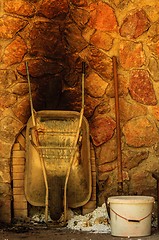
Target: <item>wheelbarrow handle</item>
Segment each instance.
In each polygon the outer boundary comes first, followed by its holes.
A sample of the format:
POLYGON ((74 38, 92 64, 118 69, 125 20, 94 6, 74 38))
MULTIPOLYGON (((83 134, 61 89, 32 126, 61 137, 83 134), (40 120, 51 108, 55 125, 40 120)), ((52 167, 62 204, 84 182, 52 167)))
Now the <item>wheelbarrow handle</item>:
POLYGON ((105 198, 105 203, 107 212, 108 214, 108 218, 110 222, 110 205, 108 201, 107 202, 107 198, 105 198))
POLYGON ((82 74, 85 74, 85 64, 86 66, 85 62, 82 62, 82 74))

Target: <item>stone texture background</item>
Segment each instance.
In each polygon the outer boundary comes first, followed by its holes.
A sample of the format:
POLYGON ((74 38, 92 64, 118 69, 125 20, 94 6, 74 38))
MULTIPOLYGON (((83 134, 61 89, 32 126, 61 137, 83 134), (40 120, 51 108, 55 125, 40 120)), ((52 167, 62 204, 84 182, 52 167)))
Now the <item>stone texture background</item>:
POLYGON ((159 170, 159 76, 159 3, 155 0, 147 1, 131 0, 105 0, 101 1, 87 0, 50 0, 0 0, 0 7, 0 142, 0 198, 1 208, 0 221, 10 222, 11 216, 12 185, 11 168, 11 157, 12 147, 18 134, 25 126, 30 115, 28 88, 25 65, 25 61, 28 61, 35 110, 46 109, 65 109, 81 111, 81 69, 82 61, 86 61, 85 90, 85 113, 90 125, 90 135, 95 149, 98 193, 98 205, 104 201, 104 197, 117 194, 118 185, 117 172, 117 157, 114 88, 112 60, 113 55, 117 57, 119 83, 122 153, 124 189, 124 194, 139 194, 156 196, 156 181, 152 178, 151 173, 159 170))

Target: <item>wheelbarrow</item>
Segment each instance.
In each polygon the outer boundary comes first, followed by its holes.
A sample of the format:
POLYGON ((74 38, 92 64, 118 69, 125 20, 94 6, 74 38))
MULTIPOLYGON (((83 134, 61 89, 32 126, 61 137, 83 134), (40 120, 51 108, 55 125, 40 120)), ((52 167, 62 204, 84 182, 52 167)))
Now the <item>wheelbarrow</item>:
POLYGON ((87 203, 91 197, 92 185, 90 154, 89 129, 87 121, 83 114, 84 110, 84 85, 85 63, 82 63, 82 107, 80 113, 75 111, 62 111, 46 110, 35 112, 33 106, 29 73, 27 61, 26 64, 26 70, 28 78, 29 92, 31 111, 31 116, 27 123, 26 134, 26 156, 25 179, 25 193, 27 201, 34 206, 45 206, 45 219, 47 222, 48 214, 48 206, 50 211, 50 215, 53 220, 57 220, 61 215, 64 207, 64 220, 66 223, 66 211, 68 207, 73 208, 81 207, 87 203))
POLYGON ((75 155, 71 166, 67 189, 67 207, 74 208, 80 207, 86 204, 90 200, 92 186, 91 185, 91 174, 90 153, 89 130, 88 123, 85 117, 83 115, 81 128, 77 144, 74 147, 74 143, 79 122, 80 113, 73 111, 59 111, 43 110, 45 111, 40 111, 35 114, 36 124, 36 130, 31 117, 29 120, 26 129, 26 155, 25 178, 25 193, 27 200, 31 205, 38 206, 45 206, 46 202, 46 191, 45 178, 41 160, 43 161, 48 185, 48 192, 49 200, 48 200, 50 215, 53 220, 57 220, 61 216, 63 209, 63 201, 64 187, 67 171, 69 167, 72 152, 75 151, 75 155))

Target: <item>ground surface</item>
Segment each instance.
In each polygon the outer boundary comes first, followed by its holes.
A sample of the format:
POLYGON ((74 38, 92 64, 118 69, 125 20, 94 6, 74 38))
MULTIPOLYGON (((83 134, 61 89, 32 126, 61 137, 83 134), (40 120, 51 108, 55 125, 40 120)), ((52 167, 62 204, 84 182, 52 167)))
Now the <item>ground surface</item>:
MULTIPOLYGON (((38 239, 39 240, 43 239, 50 240, 115 240, 128 239, 128 238, 114 237, 109 234, 99 233, 91 233, 87 232, 77 231, 70 230, 64 227, 60 227, 41 225, 36 226, 14 225, 16 226, 5 227, 1 226, 0 231, 0 240, 26 240, 34 240, 38 239)), ((129 240, 159 240, 159 231, 153 230, 152 229, 152 233, 150 236, 133 238, 130 237, 129 240)))

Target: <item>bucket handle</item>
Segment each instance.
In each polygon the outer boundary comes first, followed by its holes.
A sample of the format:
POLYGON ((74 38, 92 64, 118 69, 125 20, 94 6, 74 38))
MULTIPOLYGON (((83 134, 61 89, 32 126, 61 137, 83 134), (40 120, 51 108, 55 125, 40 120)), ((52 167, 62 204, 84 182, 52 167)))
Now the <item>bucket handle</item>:
POLYGON ((144 217, 138 220, 128 219, 122 216, 116 212, 110 207, 110 210, 114 213, 119 217, 129 222, 138 222, 138 223, 143 220, 150 216, 152 213, 152 211, 144 217))

